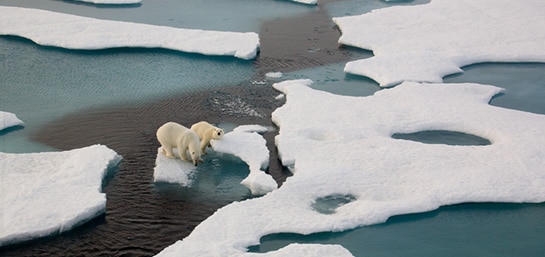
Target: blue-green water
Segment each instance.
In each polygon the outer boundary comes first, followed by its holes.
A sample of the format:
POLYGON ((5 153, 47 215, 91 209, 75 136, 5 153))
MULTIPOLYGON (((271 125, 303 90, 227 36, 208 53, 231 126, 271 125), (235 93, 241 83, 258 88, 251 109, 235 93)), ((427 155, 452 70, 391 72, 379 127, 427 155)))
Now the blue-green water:
MULTIPOLYGON (((235 85, 249 84, 256 72, 252 62, 225 57, 210 57, 157 49, 117 49, 97 51, 74 51, 38 46, 28 40, 15 37, 0 37, 0 110, 12 112, 25 122, 24 128, 0 134, 0 152, 31 152, 56 150, 51 147, 31 141, 29 137, 47 123, 76 112, 97 108, 124 106, 139 106, 143 103, 175 95, 235 85)), ((386 223, 339 233, 323 233, 307 236, 286 234, 265 236, 259 246, 251 250, 266 252, 293 242, 342 244, 356 256, 541 256, 545 251, 545 204, 482 204, 465 204, 444 207, 432 212, 391 217, 386 223)), ((113 19, 179 27, 241 31, 259 31, 260 24, 265 20, 282 19, 313 11, 317 8, 281 1, 197 1, 144 1, 142 5, 122 8, 112 8, 61 1, 0 0, 0 5, 29 6, 106 19, 113 19)), ((179 213, 170 213, 168 208, 182 212, 186 210, 178 206, 179 201, 193 201, 195 205, 207 205, 210 198, 197 196, 210 196, 221 195, 230 200, 241 200, 249 197, 247 190, 237 183, 247 172, 246 165, 230 158, 213 156, 209 167, 202 166, 210 173, 201 172, 195 188, 189 189, 167 184, 153 184, 148 180, 136 186, 145 188, 155 204, 142 205, 145 198, 131 200, 127 208, 134 211, 155 212, 165 217, 168 212, 175 219, 179 213)), ((494 98, 490 104, 526 111, 545 114, 545 64, 481 64, 465 67, 465 73, 446 77, 445 82, 475 82, 494 85, 506 88, 505 93, 494 98)), ((315 81, 315 88, 345 95, 370 95, 380 89, 372 80, 342 73, 344 62, 286 73, 282 79, 310 78, 315 81)), ((353 14, 388 5, 381 1, 343 1, 327 4, 327 9, 335 16, 353 14)), ((88 234, 119 222, 128 230, 135 227, 134 223, 124 224, 124 220, 110 220, 120 210, 110 206, 104 222, 94 224, 68 239, 58 240, 73 242, 74 246, 70 251, 83 252, 77 242, 86 240, 88 234)), ((125 174, 121 173, 112 178, 109 188, 125 187, 127 192, 116 193, 120 195, 131 195, 135 185, 125 186, 125 174)), ((116 246, 105 245, 112 251, 98 250, 108 253, 123 252, 116 248, 130 243, 123 241, 116 246)), ((141 226, 157 226, 160 220, 146 220, 141 226)), ((53 252, 63 256, 63 247, 47 246, 53 252)), ((354 59, 370 54, 365 52, 354 50, 354 59)), ((117 194, 111 191, 108 202, 112 203, 117 194)), ((139 214, 133 220, 144 220, 145 215, 139 214)), ((150 250, 137 255, 151 255, 150 250)), ((115 241, 113 236, 103 241, 115 241)), ((154 242, 154 252, 159 242, 154 242)))

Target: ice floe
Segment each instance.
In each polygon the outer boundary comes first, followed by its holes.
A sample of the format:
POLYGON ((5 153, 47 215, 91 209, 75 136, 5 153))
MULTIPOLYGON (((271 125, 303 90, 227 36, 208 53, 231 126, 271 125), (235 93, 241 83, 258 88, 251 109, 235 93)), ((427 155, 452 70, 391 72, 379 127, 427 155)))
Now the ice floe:
POLYGON ((98 4, 111 4, 115 5, 132 4, 138 4, 142 2, 142 0, 73 0, 76 1, 85 2, 89 3, 98 4))
POLYGON ((440 82, 445 75, 461 72, 460 67, 471 64, 485 62, 545 62, 545 19, 543 13, 545 2, 540 0, 483 0, 479 1, 463 0, 459 1, 439 0, 432 0, 429 4, 413 6, 399 6, 375 10, 358 16, 338 17, 333 19, 342 32, 339 43, 372 50, 375 56, 367 59, 357 60, 346 64, 344 72, 370 77, 384 87, 393 86, 404 81, 440 82))
POLYGON ((18 119, 16 115, 12 113, 1 111, 0 112, 0 131, 10 127, 16 126, 20 126, 24 124, 24 122, 19 119, 18 119))
POLYGON ((212 140, 211 144, 214 150, 218 152, 226 153, 235 155, 248 164, 250 171, 249 175, 240 183, 250 189, 253 195, 262 195, 271 192, 277 188, 277 184, 273 178, 264 171, 269 166, 269 151, 266 145, 266 141, 258 132, 264 133, 269 129, 263 126, 255 125, 244 125, 236 128, 231 132, 225 134, 223 138, 219 140, 212 140))
POLYGON ((121 158, 117 153, 103 145, 94 145, 87 147, 68 151, 18 154, 4 153, 0 152, 0 196, 0 214, 2 225, 0 229, 0 246, 29 240, 66 231, 105 212, 106 204, 106 195, 102 192, 103 181, 110 168, 114 167, 120 162, 121 158))
MULTIPOLYGON (((274 179, 263 171, 269 166, 269 152, 266 146, 266 140, 259 134, 269 130, 269 128, 258 125, 242 125, 227 133, 220 140, 212 139, 210 143, 215 152, 231 154, 238 157, 248 164, 250 171, 249 175, 240 183, 249 189, 253 195, 263 195, 276 189, 277 185, 274 179)), ((194 165, 183 161, 179 159, 172 159, 168 158, 158 150, 156 165, 154 169, 154 182, 178 183, 182 186, 190 187, 196 175, 197 169, 194 165)), ((206 162, 206 156, 204 158, 206 162)))
POLYGON ((158 148, 156 160, 156 165, 154 169, 154 182, 161 182, 179 184, 185 187, 191 187, 197 172, 197 167, 190 162, 186 162, 180 159, 177 149, 173 149, 174 153, 178 158, 174 159, 168 158, 161 152, 161 148, 158 148))
POLYGON ((60 47, 70 49, 84 49, 88 50, 123 47, 165 48, 179 51, 209 55, 232 56, 243 59, 251 59, 256 56, 259 45, 259 36, 253 32, 230 32, 187 29, 119 21, 103 20, 43 10, 17 7, 0 7, 0 35, 13 35, 27 38, 40 45, 60 47))
MULTIPOLYGON (((326 231, 340 231, 383 222, 394 215, 431 211, 441 206, 466 202, 545 202, 545 147, 545 116, 536 114, 495 107, 488 104, 491 97, 503 90, 497 87, 477 84, 433 84, 406 82, 392 89, 386 89, 367 97, 340 96, 310 88, 311 80, 297 80, 278 83, 273 86, 286 95, 286 104, 273 112, 273 121, 281 128, 276 142, 283 164, 292 168, 294 175, 288 178, 281 187, 262 197, 233 203, 220 209, 197 227, 189 236, 162 251, 158 256, 255 256, 246 252, 248 246, 257 245, 262 236, 277 233, 291 233, 308 234, 326 231), (488 139, 492 144, 484 146, 459 146, 423 143, 392 138, 393 133, 409 133, 428 130, 447 130, 476 135, 488 139), (318 203, 340 198, 347 201, 337 202, 326 212, 317 207, 318 203)), ((343 247, 328 248, 328 252, 322 252, 319 245, 292 244, 277 251, 267 253, 262 256, 296 256, 308 252, 312 256, 351 256, 343 247)))

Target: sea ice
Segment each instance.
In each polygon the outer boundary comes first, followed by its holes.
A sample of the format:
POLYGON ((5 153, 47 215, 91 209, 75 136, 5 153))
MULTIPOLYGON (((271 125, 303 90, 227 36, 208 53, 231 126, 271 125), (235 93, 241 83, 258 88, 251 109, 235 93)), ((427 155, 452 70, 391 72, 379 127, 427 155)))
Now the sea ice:
MULTIPOLYGON (((178 184, 185 187, 191 187, 195 174, 197 167, 190 162, 186 162, 178 158, 174 159, 168 158, 161 152, 161 148, 158 148, 158 151, 156 159, 156 165, 154 169, 154 182, 162 182, 178 184)), ((178 157, 179 155, 177 149, 173 149, 174 154, 178 157)))
POLYGON ((73 1, 78 1, 91 3, 96 4, 138 4, 142 2, 142 0, 75 0, 73 1))
POLYGON ((256 56, 259 45, 259 36, 253 32, 231 32, 196 30, 127 22, 103 20, 36 9, 13 7, 0 7, 0 35, 14 35, 28 38, 40 45, 53 46, 70 49, 85 49, 89 50, 122 47, 133 47, 162 48, 207 55, 228 55, 243 59, 251 59, 256 56))
MULTIPOLYGON (((327 231, 340 231, 383 222, 394 215, 431 211, 445 205, 467 202, 545 202, 545 147, 545 116, 488 105, 490 98, 501 92, 502 88, 478 84, 434 84, 406 82, 394 88, 382 90, 371 96, 359 97, 342 96, 312 89, 310 80, 297 80, 278 83, 273 86, 286 95, 286 104, 273 113, 273 120, 280 128, 276 142, 283 164, 292 167, 294 175, 288 178, 281 187, 262 197, 233 203, 220 209, 197 227, 189 236, 162 251, 158 256, 255 256, 246 247, 259 244, 261 236, 277 233, 291 233, 308 234, 327 231), (476 135, 488 139, 492 144, 484 146, 459 146, 423 143, 392 138, 393 133, 409 133, 428 130, 447 130, 476 135), (318 199, 334 199, 340 196, 350 199, 325 212, 315 209, 318 199)), ((317 245, 296 244, 262 255, 295 256, 304 253, 314 256, 351 256, 343 247, 327 248, 336 252, 321 252, 317 245)))
POLYGON ((263 195, 277 189, 277 184, 273 178, 263 171, 269 166, 269 151, 266 145, 266 140, 259 134, 256 132, 264 132, 269 131, 267 127, 256 125, 243 125, 236 128, 231 132, 225 134, 223 138, 219 140, 212 140, 211 144, 214 150, 218 152, 226 153, 235 155, 248 164, 250 171, 249 175, 240 183, 250 189, 253 195, 263 195))
POLYGON ((371 50, 375 56, 367 59, 357 60, 346 64, 344 72, 370 77, 384 87, 393 86, 404 81, 441 82, 443 76, 463 71, 459 67, 471 64, 485 62, 545 62, 545 19, 542 12, 545 8, 545 2, 540 0, 483 0, 479 1, 463 0, 458 1, 440 0, 433 0, 429 4, 413 6, 398 6, 376 10, 362 15, 332 18, 342 32, 339 43, 371 50))
POLYGON ((68 151, 18 154, 4 153, 0 152, 0 207, 0 214, 2 226, 0 226, 0 246, 29 240, 66 231, 103 213, 106 207, 106 195, 102 192, 103 181, 109 169, 116 166, 122 158, 117 153, 103 145, 94 145, 87 147, 68 151))
POLYGON ((20 126, 24 124, 20 119, 18 119, 16 115, 12 113, 1 111, 0 112, 0 131, 10 127, 16 126, 20 126))

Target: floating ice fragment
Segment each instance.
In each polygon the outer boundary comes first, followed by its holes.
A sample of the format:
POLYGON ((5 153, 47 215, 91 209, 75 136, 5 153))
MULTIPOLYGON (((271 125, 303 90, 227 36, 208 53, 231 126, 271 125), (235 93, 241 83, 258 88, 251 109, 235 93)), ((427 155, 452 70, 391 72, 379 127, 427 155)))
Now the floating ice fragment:
POLYGON ((16 115, 12 113, 1 111, 0 112, 0 131, 7 128, 15 126, 20 126, 24 124, 20 119, 18 119, 16 115))
POLYGON ((269 151, 266 145, 266 140, 255 131, 268 131, 267 127, 256 125, 244 125, 236 128, 231 132, 225 134, 223 138, 219 140, 212 140, 211 144, 214 150, 218 152, 233 154, 241 159, 248 164, 251 173, 240 183, 242 184, 250 189, 253 195, 262 195, 270 192, 276 189, 277 185, 273 178, 263 171, 269 166, 269 151))
POLYGON ((383 87, 393 86, 404 81, 441 82, 443 76, 461 71, 460 67, 471 64, 485 62, 545 62, 545 20, 542 13, 545 8, 545 1, 537 0, 527 0, 522 3, 516 0, 483 0, 479 1, 465 0, 456 1, 444 0, 434 0, 427 4, 414 6, 398 6, 374 10, 371 12, 356 16, 332 18, 342 32, 339 43, 372 50, 375 57, 346 63, 345 72, 371 77, 383 87))
POLYGON ((76 1, 85 2, 97 4, 111 4, 115 5, 130 4, 138 4, 142 2, 142 0, 73 0, 76 1))
POLYGON ((111 168, 115 167, 121 160, 121 156, 102 144, 87 147, 68 151, 20 154, 0 153, 0 188, 2 192, 0 199, 0 217, 2 217, 2 226, 0 226, 0 246, 21 242, 69 230, 105 212, 106 197, 102 190, 103 179, 111 168))
POLYGON ((264 75, 268 78, 281 78, 283 76, 282 72, 269 72, 264 75))
POLYGON ((0 35, 14 35, 28 38, 40 45, 53 46, 71 49, 85 49, 89 50, 122 47, 162 48, 207 55, 213 55, 232 56, 243 59, 251 59, 256 56, 259 45, 259 38, 257 34, 252 32, 243 33, 239 32, 208 31, 192 29, 186 29, 129 22, 103 20, 42 10, 16 7, 0 7, 0 35))
MULTIPOLYGON (((154 182, 162 182, 178 184, 185 187, 191 187, 194 180, 195 175, 197 167, 189 162, 185 162, 179 158, 173 159, 166 157, 161 151, 159 147, 156 159, 156 165, 154 168, 154 182)), ((173 149, 175 156, 179 156, 177 149, 173 149)))

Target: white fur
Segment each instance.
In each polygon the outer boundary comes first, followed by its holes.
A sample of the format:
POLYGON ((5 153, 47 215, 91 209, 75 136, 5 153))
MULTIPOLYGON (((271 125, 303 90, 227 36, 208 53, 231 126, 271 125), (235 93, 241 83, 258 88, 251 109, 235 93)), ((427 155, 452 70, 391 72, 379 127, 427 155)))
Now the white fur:
POLYGON ((158 128, 157 133, 157 138, 161 145, 162 151, 167 157, 172 158, 176 158, 172 150, 173 148, 177 148, 179 154, 181 159, 187 162, 191 162, 187 157, 187 153, 188 149, 192 161, 196 167, 198 163, 203 161, 201 158, 201 152, 199 148, 200 143, 198 135, 191 130, 177 123, 173 122, 168 122, 158 128))
POLYGON ((196 123, 191 126, 191 130, 195 132, 199 137, 201 141, 201 153, 206 155, 205 151, 206 147, 210 147, 210 140, 213 139, 220 139, 222 138, 224 134, 224 130, 220 128, 216 127, 205 121, 201 121, 201 122, 196 123))

